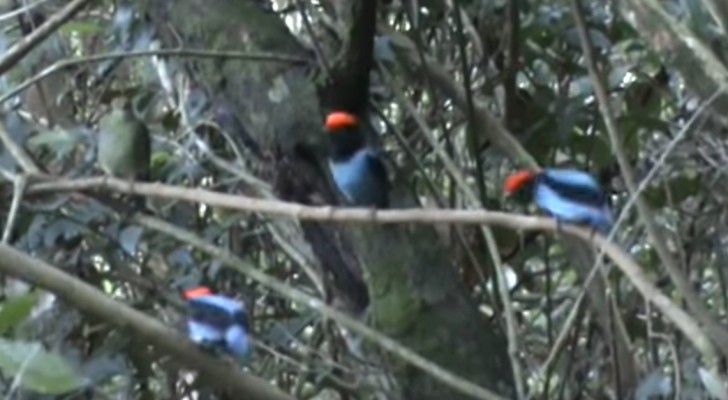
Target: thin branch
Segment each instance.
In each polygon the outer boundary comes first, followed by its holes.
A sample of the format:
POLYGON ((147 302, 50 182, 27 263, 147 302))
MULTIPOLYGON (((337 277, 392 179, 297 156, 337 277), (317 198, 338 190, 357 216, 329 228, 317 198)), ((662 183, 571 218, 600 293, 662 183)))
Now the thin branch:
POLYGON ((39 167, 35 163, 22 146, 19 145, 11 136, 7 130, 4 123, 0 121, 0 141, 5 147, 24 172, 30 174, 40 175, 43 173, 39 167))
MULTIPOLYGON (((424 72, 429 78, 434 86, 452 100, 459 109, 467 110, 467 97, 463 89, 453 79, 451 74, 431 56, 425 55, 424 60, 420 58, 413 49, 417 48, 407 36, 399 32, 388 32, 393 38, 392 43, 399 46, 394 48, 406 58, 399 62, 401 67, 411 71, 424 72)), ((490 111, 486 104, 478 98, 474 98, 475 112, 475 127, 483 137, 488 137, 513 159, 525 166, 534 168, 538 167, 537 162, 523 147, 519 142, 490 111)))
POLYGON ((93 315, 116 326, 131 329, 136 335, 177 358, 191 368, 195 369, 208 378, 211 384, 223 390, 232 389, 244 397, 265 400, 292 400, 293 398, 264 380, 231 367, 228 363, 214 358, 206 354, 186 337, 155 319, 124 304, 113 300, 94 287, 66 273, 61 269, 29 256, 5 244, 0 244, 0 271, 41 287, 53 293, 80 310, 93 315))
POLYGON ((465 379, 451 372, 428 360, 394 340, 387 337, 360 322, 355 318, 326 305, 324 302, 290 286, 266 274, 256 267, 242 260, 227 250, 215 246, 195 235, 159 219, 145 216, 136 217, 136 222, 145 227, 161 232, 193 246, 207 253, 227 266, 248 276, 273 291, 295 302, 312 309, 327 317, 376 344, 405 361, 427 373, 441 382, 463 393, 479 399, 505 400, 504 398, 465 379))
POLYGON ((13 19, 22 14, 29 12, 34 9, 43 4, 52 0, 39 0, 39 1, 29 4, 23 6, 12 10, 7 12, 0 15, 0 22, 2 22, 13 19))
MULTIPOLYGON (((466 102, 467 130, 468 145, 471 155, 475 162, 476 168, 475 179, 477 183, 479 199, 475 197, 474 193, 470 194, 472 206, 486 207, 486 191, 483 161, 478 150, 476 113, 470 76, 470 68, 467 58, 466 43, 460 5, 458 1, 453 2, 455 20, 457 28, 457 43, 460 56, 466 102)), ((521 367, 516 318, 505 275, 497 244, 492 231, 489 227, 484 227, 483 232, 487 247, 496 271, 498 289, 504 309, 504 314, 506 323, 508 343, 508 353, 511 360, 511 367, 515 382, 517 399, 525 399, 524 376, 521 367)))
MULTIPOLYGON (((309 220, 369 223, 476 224, 494 225, 522 230, 542 230, 557 232, 558 227, 554 219, 482 210, 434 210, 416 209, 382 210, 359 208, 340 208, 329 206, 312 206, 273 200, 265 200, 213 192, 197 188, 191 189, 155 183, 130 182, 108 177, 92 178, 29 184, 26 194, 98 189, 105 187, 117 192, 202 203, 215 207, 276 215, 309 220)), ((619 247, 589 229, 576 226, 562 226, 560 230, 567 234, 595 244, 623 271, 645 298, 654 304, 674 323, 702 354, 707 365, 714 365, 717 359, 714 347, 691 316, 676 305, 656 287, 635 261, 619 247)))
POLYGON ((4 230, 3 231, 1 241, 3 244, 7 244, 11 236, 16 223, 19 209, 27 183, 27 179, 25 175, 19 174, 14 176, 13 183, 13 193, 12 200, 4 230))
MULTIPOLYGON (((496 240, 489 226, 481 226, 487 249, 496 271, 498 285, 497 288, 503 304, 507 330, 508 350, 519 400, 525 398, 525 391, 523 387, 523 374, 518 356, 518 336, 516 330, 516 321, 505 277, 505 273, 496 240)), ((410 100, 406 98, 405 94, 388 71, 383 68, 386 77, 391 84, 395 96, 413 118, 420 130, 447 170, 464 196, 466 203, 471 207, 484 209, 486 205, 477 195, 468 184, 464 176, 447 152, 443 145, 438 142, 424 120, 410 100)), ((474 108, 470 107, 472 119, 469 123, 469 129, 474 130, 474 108)), ((466 96, 472 100, 471 92, 466 90, 466 96)), ((472 157, 479 158, 477 154, 473 152, 472 157)), ((476 179, 482 181, 482 174, 476 179)), ((468 104, 473 106, 472 101, 468 104)))
POLYGON ((91 0, 73 0, 62 9, 50 17, 45 22, 32 32, 6 51, 0 58, 0 75, 4 75, 8 70, 14 66, 27 54, 58 29, 62 25, 69 20, 85 6, 91 0))
POLYGON ((613 112, 610 106, 609 97, 600 72, 597 67, 595 58, 586 27, 585 19, 578 0, 570 0, 576 25, 583 51, 586 65, 593 84, 599 107, 603 119, 626 186, 630 194, 634 196, 638 214, 644 224, 650 240, 666 270, 681 296, 685 298, 691 311, 695 313, 699 321, 705 325, 708 334, 722 352, 728 356, 728 331, 712 318, 709 311, 695 292, 690 286, 687 278, 675 262, 666 245, 667 241, 655 222, 655 217, 649 206, 639 194, 635 183, 634 172, 626 155, 613 112))
POLYGON ((717 0, 703 0, 702 2, 711 14, 716 23, 720 29, 721 33, 724 35, 727 33, 726 28, 726 24, 728 24, 728 5, 725 1, 717 0))
MULTIPOLYGON (((431 57, 427 56, 423 58, 418 57, 412 48, 416 48, 406 36, 396 32, 389 32, 399 46, 394 48, 398 51, 401 67, 414 73, 425 74, 433 84, 453 101, 454 105, 462 110, 467 110, 467 96, 461 88, 444 67, 431 57)), ((489 110, 484 101, 479 98, 475 98, 476 115, 475 113, 476 124, 482 135, 489 138, 516 162, 530 168, 538 168, 537 162, 523 147, 518 141, 489 110)), ((564 243, 568 246, 571 260, 580 270, 580 275, 588 275, 594 256, 582 243, 568 241, 564 243)), ((602 305, 607 304, 602 290, 589 290, 588 295, 603 332, 608 335, 609 325, 605 319, 602 305)), ((631 353, 629 349, 629 338, 620 336, 619 356, 626 357, 631 353)), ((627 376, 636 377, 630 370, 636 370, 633 358, 623 374, 627 376)), ((604 279, 594 282, 595 287, 606 286, 604 279)))
POLYGON ((102 62, 107 60, 123 58, 134 58, 158 56, 170 56, 192 58, 203 58, 236 59, 260 62, 274 62, 287 63, 295 65, 307 65, 310 61, 297 57, 272 53, 250 52, 225 51, 194 49, 157 49, 149 50, 99 54, 83 57, 61 60, 49 66, 0 97, 0 105, 42 79, 71 67, 84 64, 102 62))

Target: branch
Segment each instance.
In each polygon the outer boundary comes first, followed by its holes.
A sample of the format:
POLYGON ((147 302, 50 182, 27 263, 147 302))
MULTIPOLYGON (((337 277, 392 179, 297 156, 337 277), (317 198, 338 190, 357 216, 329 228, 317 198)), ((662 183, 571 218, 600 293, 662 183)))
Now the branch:
POLYGON ((256 267, 243 261, 227 250, 215 246, 195 235, 159 219, 145 216, 136 217, 136 222, 145 227, 161 232, 193 246, 207 253, 227 266, 251 278, 272 291, 282 296, 313 310, 358 334, 445 384, 453 388, 478 399, 497 400, 505 400, 504 398, 465 379, 451 372, 428 360, 394 340, 385 336, 354 318, 325 304, 320 300, 294 288, 266 274, 256 267))
MULTIPOLYGON (((435 86, 452 100, 454 105, 462 110, 467 110, 467 97, 465 93, 444 67, 431 57, 425 55, 417 56, 418 49, 407 36, 396 32, 390 32, 399 55, 399 66, 412 72, 414 76, 419 76, 424 73, 435 86)), ((482 136, 488 137, 515 162, 530 168, 538 168, 537 162, 523 147, 518 141, 489 110, 482 98, 475 98, 476 112, 474 116, 477 128, 482 136)), ((608 284, 603 277, 593 282, 594 286, 588 292, 589 300, 602 330, 608 337, 613 329, 605 311, 607 302, 605 296, 608 284)), ((579 270, 581 276, 590 275, 593 255, 583 243, 565 240, 571 261, 579 270)), ((630 349, 629 338, 624 334, 622 329, 618 329, 616 359, 622 359, 627 360, 623 368, 620 368, 620 376, 629 379, 635 379, 636 364, 632 353, 630 349)), ((624 323, 619 318, 616 323, 620 326, 624 323)))
POLYGON ((223 390, 231 389, 243 397, 264 400, 292 400, 293 398, 260 378, 244 373, 239 368, 231 368, 229 364, 206 354, 184 336, 155 319, 128 306, 113 300, 97 289, 51 265, 31 257, 5 244, 0 244, 0 271, 41 287, 55 294, 76 308, 119 327, 132 329, 135 334, 166 352, 174 356, 191 368, 195 369, 208 378, 210 383, 223 390))
MULTIPOLYGON (((422 61, 417 53, 415 45, 408 37, 401 33, 392 31, 387 33, 394 39, 392 43, 396 46, 395 48, 404 58, 400 63, 401 67, 415 72, 424 73, 430 78, 433 85, 451 99, 460 110, 467 110, 468 99, 465 92, 448 71, 429 55, 425 55, 422 61)), ((491 139, 512 159, 528 167, 536 168, 538 165, 534 158, 526 151, 520 143, 490 111, 484 102, 474 97, 475 112, 473 116, 475 123, 474 127, 478 129, 478 134, 491 139)))
MULTIPOLYGON (((94 189, 106 187, 117 192, 202 203, 221 208, 291 217, 303 220, 310 220, 389 224, 393 223, 454 224, 485 224, 523 230, 542 230, 555 232, 559 229, 554 219, 481 210, 432 210, 416 209, 382 210, 359 208, 338 208, 330 206, 310 206, 273 200, 262 200, 243 196, 218 193, 201 189, 190 189, 156 183, 132 183, 113 178, 102 177, 31 184, 27 190, 27 194, 94 189)), ((563 226, 560 231, 587 242, 592 242, 612 260, 632 282, 646 299, 656 305, 666 317, 674 323, 702 354, 707 364, 714 365, 717 359, 715 349, 693 318, 670 300, 654 285, 636 262, 618 246, 609 242, 602 236, 582 227, 574 226, 563 226)), ((309 301, 319 301, 306 295, 309 301)), ((335 309, 330 311, 340 315, 335 309)))
POLYGON ((691 311, 695 313, 698 320, 705 325, 708 334, 722 352, 728 355, 728 332, 716 321, 712 317, 709 311, 697 294, 690 286, 687 278, 678 266, 666 245, 667 241, 663 236, 656 223, 653 211, 638 192, 634 177, 634 172, 626 155, 622 141, 610 103, 608 93, 602 79, 601 71, 598 70, 586 27, 585 19, 578 0, 570 0, 577 29, 584 54, 586 65, 593 84, 599 107, 603 119, 626 186, 630 194, 634 197, 639 217, 644 224, 650 240, 666 270, 681 296, 685 298, 691 311))
POLYGON ((299 57, 270 53, 193 49, 156 49, 150 50, 97 54, 89 56, 61 60, 47 67, 32 77, 26 80, 0 97, 0 104, 12 98, 35 83, 52 75, 74 66, 100 62, 109 60, 158 56, 169 56, 193 58, 236 59, 259 62, 270 62, 289 63, 293 65, 307 65, 309 61, 299 57))
POLYGON ((11 68, 17 64, 21 59, 55 31, 62 25, 69 20, 85 6, 91 0, 73 0, 57 13, 53 15, 44 23, 5 52, 0 59, 0 76, 5 74, 11 68))
MULTIPOLYGON (((725 88, 728 77, 728 69, 712 49, 708 46, 689 28, 685 22, 677 19, 668 12, 659 0, 627 0, 616 3, 623 17, 647 43, 651 44, 651 49, 660 55, 665 61, 679 71, 686 84, 702 98, 706 99, 718 88, 725 88)), ((713 117, 719 120, 724 124, 728 124, 724 111, 728 105, 728 95, 723 92, 711 107, 713 117)))
MULTIPOLYGON (((495 237, 489 226, 483 226, 481 230, 490 256, 493 263, 498 284, 498 290, 503 304, 506 323, 508 343, 508 351, 511 361, 517 395, 519 399, 524 399, 523 377, 518 356, 518 336, 516 332, 515 315, 509 295, 502 266, 502 262, 495 237)), ((468 206, 475 209, 484 209, 486 205, 469 186, 466 179, 447 152, 442 144, 440 144, 412 103, 405 96, 404 91, 384 68, 382 68, 383 75, 390 81, 393 92, 398 101, 403 105, 405 110, 411 115, 422 133, 441 161, 463 195, 468 206)), ((476 180, 484 182, 482 172, 479 168, 476 180)), ((470 106, 469 118, 474 118, 474 110, 470 106)), ((466 88, 465 92, 470 100, 472 93, 466 88)), ((472 158, 479 159, 477 152, 473 151, 472 158)), ((469 121, 468 130, 474 129, 473 123, 469 121)), ((456 8, 456 15, 459 15, 460 8, 456 8)), ((468 101, 468 105, 473 106, 472 101, 468 101)), ((471 150, 476 149, 473 143, 471 150)), ((486 194, 483 187, 482 195, 486 194)), ((464 52, 464 46, 460 52, 464 52)))

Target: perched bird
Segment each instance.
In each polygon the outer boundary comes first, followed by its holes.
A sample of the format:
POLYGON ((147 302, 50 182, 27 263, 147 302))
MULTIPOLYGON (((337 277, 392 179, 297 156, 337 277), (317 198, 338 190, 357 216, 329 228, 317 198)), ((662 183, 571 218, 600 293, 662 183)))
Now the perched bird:
POLYGON ((531 187, 534 202, 542 209, 546 211, 560 221, 588 225, 605 234, 609 232, 613 221, 612 213, 608 203, 608 198, 594 177, 582 171, 571 169, 548 168, 537 172, 522 170, 508 177, 504 185, 504 191, 510 195, 531 187))
MULTIPOLYGON (((125 98, 116 98, 112 103, 112 110, 99 120, 99 137, 97 151, 97 160, 104 173, 113 177, 134 181, 148 181, 150 177, 151 149, 151 141, 146 125, 136 117, 132 109, 132 102, 125 98)), ((135 209, 143 209, 145 204, 145 198, 138 197, 133 200, 135 209)))
POLYGON ((125 99, 115 99, 112 105, 112 110, 99 120, 99 137, 97 158, 101 168, 107 175, 129 180, 149 180, 151 144, 149 133, 145 124, 138 119, 132 110, 132 103, 125 99))
POLYGON ((328 114, 325 124, 325 128, 331 139, 331 151, 329 165, 334 180, 338 188, 352 204, 360 206, 372 206, 385 209, 388 205, 389 185, 386 168, 378 155, 367 145, 357 117, 347 112, 337 111, 328 114))
POLYGON ((223 295, 213 294, 208 287, 197 287, 184 291, 183 296, 187 301, 190 308, 190 314, 187 320, 187 333, 192 341, 212 350, 220 350, 235 357, 240 361, 246 362, 250 354, 250 345, 248 336, 249 326, 245 309, 241 303, 223 295))

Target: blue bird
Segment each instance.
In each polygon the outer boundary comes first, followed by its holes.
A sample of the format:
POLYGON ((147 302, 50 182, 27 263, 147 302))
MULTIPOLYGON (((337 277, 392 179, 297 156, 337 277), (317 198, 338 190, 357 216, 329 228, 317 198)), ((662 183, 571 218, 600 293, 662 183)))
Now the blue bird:
POLYGON ((595 178, 589 174, 575 169, 566 169, 548 168, 541 171, 535 172, 523 170, 509 176, 505 181, 504 190, 507 194, 512 194, 525 188, 531 187, 533 198, 537 206, 545 211, 560 221, 588 225, 604 234, 608 233, 613 223, 613 216, 609 205, 607 196, 595 178))
POLYGON ((197 287, 184 292, 184 297, 188 302, 190 314, 187 320, 187 333, 192 341, 204 347, 222 351, 235 357, 242 362, 246 362, 250 354, 250 344, 248 336, 249 326, 245 309, 241 303, 225 296, 214 294, 207 287, 197 287))
POLYGON ((386 168, 378 155, 370 148, 366 146, 363 134, 359 129, 359 122, 357 117, 345 112, 337 111, 329 114, 326 119, 325 128, 331 139, 331 152, 329 162, 329 167, 336 185, 348 202, 358 206, 373 206, 379 208, 388 208, 389 201, 388 197, 389 185, 386 168))

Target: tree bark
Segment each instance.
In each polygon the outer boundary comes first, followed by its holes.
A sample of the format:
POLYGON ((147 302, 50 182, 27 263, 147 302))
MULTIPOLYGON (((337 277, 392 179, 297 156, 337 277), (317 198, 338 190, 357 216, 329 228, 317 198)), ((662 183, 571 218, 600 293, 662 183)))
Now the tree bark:
MULTIPOLYGON (((458 278, 455 268, 431 227, 341 227, 342 235, 353 239, 352 245, 365 267, 374 322, 380 330, 429 359, 491 390, 510 396, 514 392, 504 336, 499 325, 487 321, 471 300, 458 278)), ((198 71, 196 78, 217 101, 224 100, 262 151, 265 170, 294 171, 298 174, 290 185, 311 184, 310 196, 328 185, 324 176, 316 176, 316 169, 303 165, 312 155, 321 161, 325 138, 321 129, 322 119, 316 87, 309 79, 307 68, 281 64, 247 62, 243 60, 185 60, 187 70, 198 71), (281 168, 279 161, 283 158, 293 161, 292 169, 281 168), (313 149, 302 158, 300 148, 313 149)), ((266 51, 308 57, 279 17, 262 9, 252 0, 243 1, 177 0, 173 2, 150 2, 146 3, 166 47, 183 47, 244 51, 266 51)), ((405 398, 416 399, 458 399, 466 397, 442 385, 423 372, 399 361, 389 365, 405 398)), ((280 195, 287 200, 305 201, 295 189, 280 195)))

